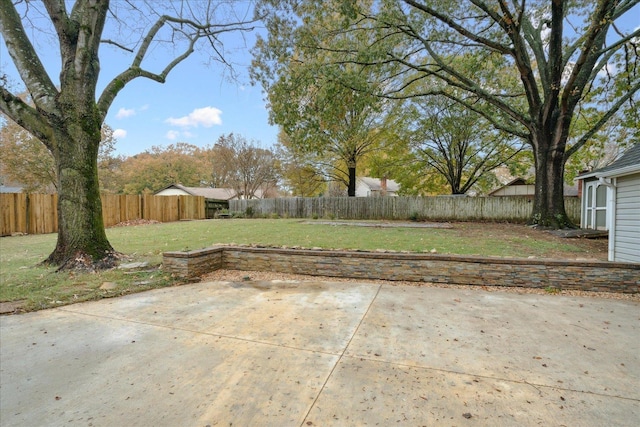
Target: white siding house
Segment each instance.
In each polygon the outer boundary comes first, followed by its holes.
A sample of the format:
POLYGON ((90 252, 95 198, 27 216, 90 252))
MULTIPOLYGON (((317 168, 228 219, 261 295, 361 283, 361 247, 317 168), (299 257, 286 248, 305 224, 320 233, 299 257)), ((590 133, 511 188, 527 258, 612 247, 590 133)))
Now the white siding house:
POLYGON ((619 159, 608 166, 583 175, 577 178, 583 180, 583 227, 598 228, 602 225, 602 212, 606 212, 606 227, 609 231, 609 261, 633 262, 640 263, 640 144, 635 144, 622 155, 619 159))
POLYGON ((362 177, 356 179, 356 197, 366 197, 389 196, 396 196, 400 188, 399 184, 393 180, 385 178, 380 179, 368 177, 362 177))
POLYGON ((616 195, 614 203, 615 220, 609 236, 613 235, 613 242, 610 241, 610 259, 615 261, 640 262, 640 171, 637 173, 613 178, 617 184, 614 190, 616 195))

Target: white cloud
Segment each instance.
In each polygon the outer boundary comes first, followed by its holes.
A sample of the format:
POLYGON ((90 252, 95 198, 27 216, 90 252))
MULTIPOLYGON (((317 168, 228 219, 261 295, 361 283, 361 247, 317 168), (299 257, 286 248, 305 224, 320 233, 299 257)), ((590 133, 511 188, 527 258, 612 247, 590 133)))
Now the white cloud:
POLYGON ((208 106, 203 108, 194 109, 189 115, 178 118, 169 117, 166 122, 174 126, 185 127, 197 127, 201 125, 208 128, 214 125, 221 125, 222 121, 221 117, 222 111, 216 108, 208 106))
POLYGON ((120 108, 117 113, 116 116, 117 119, 121 119, 125 118, 130 117, 136 114, 135 110, 133 109, 120 108))
POLYGON ((166 138, 170 140, 174 140, 178 138, 179 136, 179 132, 174 130, 171 130, 166 133, 166 138))
POLYGON ((113 132, 113 137, 117 139, 125 138, 127 135, 127 131, 123 129, 115 129, 113 132))

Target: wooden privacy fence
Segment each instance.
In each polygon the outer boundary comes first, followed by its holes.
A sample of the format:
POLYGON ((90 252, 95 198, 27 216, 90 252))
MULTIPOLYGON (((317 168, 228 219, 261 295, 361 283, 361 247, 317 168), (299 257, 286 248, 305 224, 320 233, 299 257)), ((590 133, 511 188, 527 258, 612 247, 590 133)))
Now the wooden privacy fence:
MULTIPOLYGON (((122 222, 139 219, 154 220, 162 222, 169 222, 187 219, 205 219, 205 199, 201 196, 164 196, 142 195, 124 195, 104 194, 101 196, 104 222, 106 227, 112 226, 122 222)), ((58 194, 40 194, 10 193, 0 195, 0 235, 4 236, 16 233, 41 234, 57 232, 58 228, 57 209, 58 194)))
MULTIPOLYGON (((523 222, 529 220, 532 213, 533 199, 525 197, 482 197, 436 196, 434 197, 384 197, 294 198, 231 200, 229 208, 230 212, 247 212, 248 207, 255 215, 260 216, 276 214, 283 217, 298 218, 330 218, 372 220, 376 219, 403 220, 411 218, 429 220, 469 221, 476 220, 523 222)), ((580 199, 576 197, 565 197, 565 207, 568 215, 574 223, 580 224, 580 199)))

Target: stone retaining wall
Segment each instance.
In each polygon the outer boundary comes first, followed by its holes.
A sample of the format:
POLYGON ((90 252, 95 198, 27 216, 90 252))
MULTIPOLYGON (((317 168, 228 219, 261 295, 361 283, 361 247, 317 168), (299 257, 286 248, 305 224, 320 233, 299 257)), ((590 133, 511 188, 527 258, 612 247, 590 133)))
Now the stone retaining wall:
POLYGON ((366 279, 374 279, 491 286, 508 286, 567 289, 629 293, 638 293, 640 289, 640 264, 602 262, 594 261, 563 261, 534 259, 492 258, 430 254, 316 250, 244 247, 240 246, 221 246, 186 252, 167 252, 163 254, 163 269, 185 278, 194 278, 221 268, 251 271, 260 271, 366 279))

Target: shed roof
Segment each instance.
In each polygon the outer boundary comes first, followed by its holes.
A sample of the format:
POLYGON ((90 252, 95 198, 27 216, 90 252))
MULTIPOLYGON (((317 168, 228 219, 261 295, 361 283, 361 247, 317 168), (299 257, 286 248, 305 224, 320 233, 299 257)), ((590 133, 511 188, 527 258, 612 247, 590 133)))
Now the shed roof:
POLYGON ((199 187, 187 187, 180 184, 172 184, 168 186, 157 191, 156 194, 164 190, 174 188, 179 189, 191 195, 198 196, 202 196, 208 199, 225 200, 229 200, 236 196, 235 190, 228 188, 221 188, 199 187))
POLYGON ((593 177, 607 177, 631 174, 632 173, 640 172, 640 143, 636 143, 624 152, 621 157, 606 167, 600 168, 577 177, 577 179, 583 179, 593 177))

